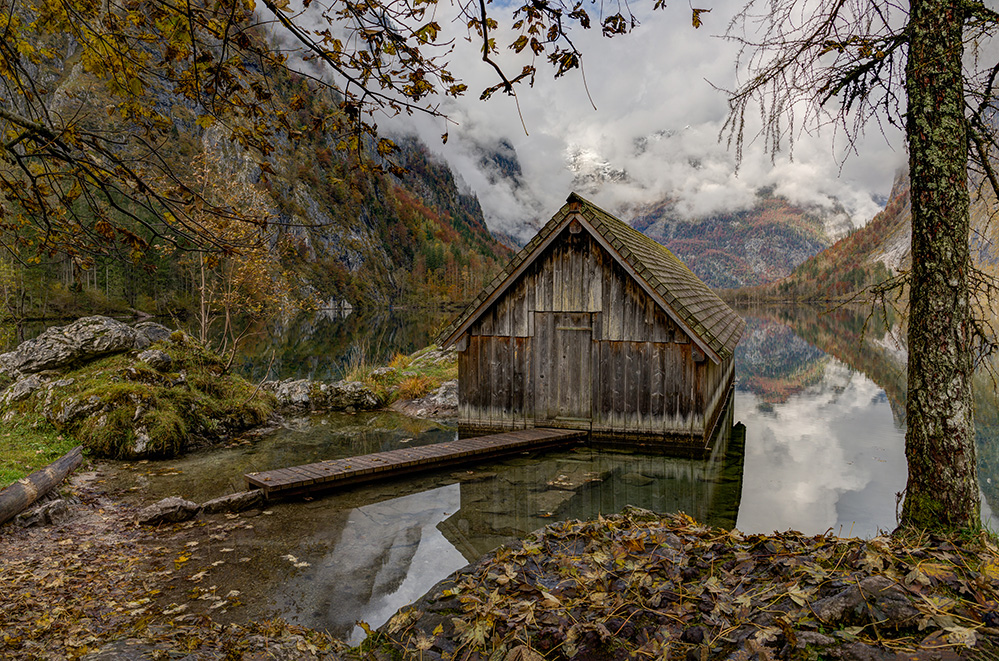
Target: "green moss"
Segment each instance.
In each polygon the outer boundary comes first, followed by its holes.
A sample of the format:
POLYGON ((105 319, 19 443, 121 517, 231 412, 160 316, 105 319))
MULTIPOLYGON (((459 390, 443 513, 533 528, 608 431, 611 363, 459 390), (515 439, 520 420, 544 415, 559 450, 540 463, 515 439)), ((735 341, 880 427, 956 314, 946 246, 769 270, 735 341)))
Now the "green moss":
POLYGON ((70 435, 61 433, 43 419, 35 417, 28 419, 19 415, 16 421, 6 423, 0 422, 0 488, 5 487, 54 461, 77 445, 76 440, 70 435))
POLYGON ((101 358, 61 376, 62 380, 73 380, 69 385, 41 389, 17 405, 19 413, 41 417, 46 410, 57 432, 74 437, 97 457, 128 458, 138 453, 154 456, 173 456, 193 445, 211 444, 233 433, 261 424, 270 416, 276 404, 274 398, 241 378, 226 372, 224 361, 183 333, 174 333, 172 339, 156 345, 171 355, 173 372, 162 373, 135 359, 134 355, 122 354, 101 358))

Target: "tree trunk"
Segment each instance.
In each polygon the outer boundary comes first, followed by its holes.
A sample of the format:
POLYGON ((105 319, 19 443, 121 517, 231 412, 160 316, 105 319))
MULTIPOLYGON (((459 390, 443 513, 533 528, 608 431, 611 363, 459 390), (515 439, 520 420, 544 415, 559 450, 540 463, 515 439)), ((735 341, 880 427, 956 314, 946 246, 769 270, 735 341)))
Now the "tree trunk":
POLYGON ((0 491, 0 525, 14 517, 32 504, 65 479, 67 475, 80 465, 82 461, 82 446, 77 446, 68 453, 45 468, 39 470, 0 491))
POLYGON ((965 118, 962 67, 964 14, 961 0, 911 0, 909 53, 905 78, 908 96, 907 129, 910 165, 912 214, 912 261, 908 339, 908 381, 906 449, 908 478, 900 524, 923 529, 952 530, 981 524, 973 416, 971 324, 969 292, 969 200, 967 182, 967 130, 965 118))

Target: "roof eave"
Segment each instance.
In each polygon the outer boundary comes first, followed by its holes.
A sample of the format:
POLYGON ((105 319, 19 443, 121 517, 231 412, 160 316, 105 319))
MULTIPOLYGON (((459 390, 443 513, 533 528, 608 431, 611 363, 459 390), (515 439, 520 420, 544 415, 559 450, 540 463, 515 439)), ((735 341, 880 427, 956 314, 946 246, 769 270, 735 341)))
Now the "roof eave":
MULTIPOLYGON (((571 210, 568 204, 558 212, 565 214, 563 219, 556 224, 545 239, 523 258, 516 268, 469 314, 465 318, 439 345, 443 348, 448 348, 460 338, 498 298, 502 296, 513 282, 550 246, 562 231, 574 218, 582 220, 582 216, 576 212, 571 210)), ((510 262, 517 260, 516 255, 510 262)))

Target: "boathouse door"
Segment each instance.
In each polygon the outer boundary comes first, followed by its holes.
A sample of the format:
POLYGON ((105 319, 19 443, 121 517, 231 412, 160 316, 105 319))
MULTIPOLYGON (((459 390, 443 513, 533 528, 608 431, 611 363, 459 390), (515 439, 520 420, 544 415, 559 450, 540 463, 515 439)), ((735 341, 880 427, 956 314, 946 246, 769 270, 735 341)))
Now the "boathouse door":
POLYGON ((544 426, 579 429, 590 429, 592 413, 592 375, 591 358, 592 336, 592 315, 588 312, 535 312, 535 332, 534 343, 537 350, 535 389, 535 426, 544 426))

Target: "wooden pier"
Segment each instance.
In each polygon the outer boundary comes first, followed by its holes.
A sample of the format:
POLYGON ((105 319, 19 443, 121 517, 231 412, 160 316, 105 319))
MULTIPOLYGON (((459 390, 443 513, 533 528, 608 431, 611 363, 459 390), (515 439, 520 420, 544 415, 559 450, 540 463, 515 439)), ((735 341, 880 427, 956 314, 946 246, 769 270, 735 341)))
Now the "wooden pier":
POLYGON ((265 497, 286 496, 333 488, 402 475, 529 450, 560 445, 585 438, 587 431, 544 428, 531 428, 515 431, 376 453, 286 468, 245 474, 248 488, 261 488, 265 497))

